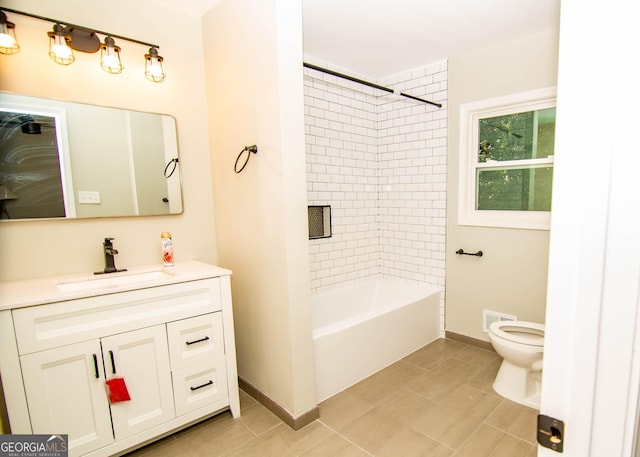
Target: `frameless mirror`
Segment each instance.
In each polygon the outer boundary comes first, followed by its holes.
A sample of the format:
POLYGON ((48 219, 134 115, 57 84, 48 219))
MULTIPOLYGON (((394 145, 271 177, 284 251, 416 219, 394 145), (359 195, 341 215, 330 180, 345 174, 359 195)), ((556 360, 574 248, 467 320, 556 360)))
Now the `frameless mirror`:
POLYGON ((0 99, 0 219, 70 218, 118 217, 178 214, 183 211, 179 168, 176 123, 172 116, 11 94, 1 93, 0 99))

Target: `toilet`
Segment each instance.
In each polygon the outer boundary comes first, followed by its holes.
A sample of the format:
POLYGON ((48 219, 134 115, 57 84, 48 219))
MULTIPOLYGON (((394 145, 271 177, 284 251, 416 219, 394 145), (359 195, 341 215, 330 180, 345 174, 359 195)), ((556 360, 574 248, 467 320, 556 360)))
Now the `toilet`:
POLYGON ((504 359, 501 365, 493 385, 495 391, 500 395, 514 402, 537 409, 540 407, 540 394, 544 341, 544 324, 522 321, 499 321, 491 324, 489 328, 489 338, 495 350, 504 359))

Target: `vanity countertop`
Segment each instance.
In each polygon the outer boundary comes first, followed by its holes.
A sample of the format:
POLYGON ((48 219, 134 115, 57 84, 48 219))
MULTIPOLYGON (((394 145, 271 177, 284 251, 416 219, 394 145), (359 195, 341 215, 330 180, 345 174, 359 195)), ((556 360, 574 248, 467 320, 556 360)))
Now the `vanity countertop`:
POLYGON ((195 260, 176 261, 173 267, 163 267, 159 265, 153 265, 132 267, 123 272, 96 275, 92 273, 72 275, 54 276, 23 280, 0 282, 0 311, 94 296, 197 280, 214 277, 230 275, 232 271, 195 260))

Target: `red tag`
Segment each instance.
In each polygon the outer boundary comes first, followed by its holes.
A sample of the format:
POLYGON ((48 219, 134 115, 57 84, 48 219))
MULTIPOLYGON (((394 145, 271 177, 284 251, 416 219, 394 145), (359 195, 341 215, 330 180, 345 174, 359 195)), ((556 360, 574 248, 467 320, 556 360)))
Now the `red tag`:
POLYGON ((125 401, 130 401, 130 396, 123 377, 114 377, 105 381, 110 403, 113 403, 125 401))

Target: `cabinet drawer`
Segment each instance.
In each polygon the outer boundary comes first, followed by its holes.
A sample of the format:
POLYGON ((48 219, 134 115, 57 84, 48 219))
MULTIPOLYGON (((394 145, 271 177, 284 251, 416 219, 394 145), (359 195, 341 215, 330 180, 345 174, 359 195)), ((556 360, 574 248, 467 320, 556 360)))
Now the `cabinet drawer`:
POLYGON ((196 364, 210 364, 214 356, 224 355, 224 346, 222 320, 222 312, 217 312, 168 323, 167 328, 171 365, 172 369, 177 369, 196 364))
POLYGON ((221 306, 220 284, 218 278, 208 279, 98 296, 18 309, 13 311, 13 316, 19 353, 24 354, 141 328, 220 310, 221 306))
POLYGON ((179 416, 228 397, 226 366, 226 357, 223 355, 219 355, 212 358, 209 364, 205 365, 195 365, 185 368, 174 370, 172 374, 176 415, 179 416))

